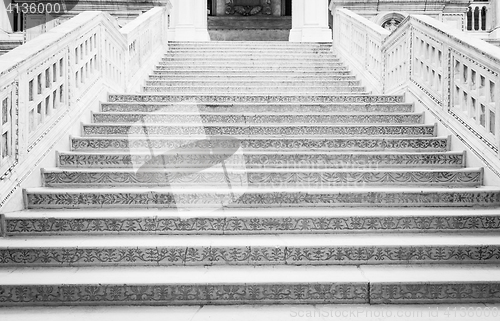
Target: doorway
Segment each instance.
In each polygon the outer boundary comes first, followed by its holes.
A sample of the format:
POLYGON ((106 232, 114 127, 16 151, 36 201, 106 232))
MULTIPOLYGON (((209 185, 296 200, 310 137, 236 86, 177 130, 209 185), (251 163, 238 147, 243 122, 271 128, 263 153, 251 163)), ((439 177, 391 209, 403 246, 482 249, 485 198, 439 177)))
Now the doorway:
POLYGON ((282 0, 282 15, 285 16, 292 16, 292 0, 282 0))

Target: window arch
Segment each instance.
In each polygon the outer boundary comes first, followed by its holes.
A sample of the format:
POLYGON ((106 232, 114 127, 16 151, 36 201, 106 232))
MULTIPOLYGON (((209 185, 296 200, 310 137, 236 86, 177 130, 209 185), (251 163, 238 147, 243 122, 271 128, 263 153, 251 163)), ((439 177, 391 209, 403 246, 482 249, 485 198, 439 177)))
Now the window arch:
POLYGON ((480 1, 475 0, 471 4, 466 13, 466 29, 470 31, 487 31, 489 21, 488 10, 488 4, 486 4, 484 0, 480 1), (475 3, 480 2, 482 3, 475 3))

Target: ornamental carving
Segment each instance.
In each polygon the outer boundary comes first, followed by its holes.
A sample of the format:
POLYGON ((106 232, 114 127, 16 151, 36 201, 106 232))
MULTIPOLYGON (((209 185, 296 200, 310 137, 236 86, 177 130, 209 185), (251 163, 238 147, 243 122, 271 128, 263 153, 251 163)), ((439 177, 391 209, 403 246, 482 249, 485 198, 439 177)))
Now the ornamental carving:
POLYGON ((401 21, 397 20, 393 18, 384 22, 382 26, 383 28, 392 32, 393 31, 400 25, 401 21))
POLYGON ((271 0, 226 0, 226 9, 225 11, 226 15, 231 15, 238 14, 244 16, 251 16, 259 14, 270 15, 272 14, 271 4, 271 0))

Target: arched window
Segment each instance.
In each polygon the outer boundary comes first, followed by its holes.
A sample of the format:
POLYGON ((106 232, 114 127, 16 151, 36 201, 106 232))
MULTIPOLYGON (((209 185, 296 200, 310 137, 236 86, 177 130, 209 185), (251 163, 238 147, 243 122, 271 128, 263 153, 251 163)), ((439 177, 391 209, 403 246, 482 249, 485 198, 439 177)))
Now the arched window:
POLYGON ((486 31, 488 27, 488 6, 483 3, 489 1, 482 0, 475 0, 471 4, 466 13, 466 29, 470 31, 486 31), (483 2, 481 3, 474 3, 476 2, 483 2))
POLYGON ((487 8, 484 6, 481 10, 481 30, 485 31, 487 27, 486 25, 487 21, 487 8))
POLYGON ((470 6, 467 12, 467 30, 472 30, 472 26, 473 18, 472 8, 470 6))
POLYGON ((473 15, 474 23, 474 30, 479 30, 479 9, 477 6, 474 10, 474 17, 473 15))

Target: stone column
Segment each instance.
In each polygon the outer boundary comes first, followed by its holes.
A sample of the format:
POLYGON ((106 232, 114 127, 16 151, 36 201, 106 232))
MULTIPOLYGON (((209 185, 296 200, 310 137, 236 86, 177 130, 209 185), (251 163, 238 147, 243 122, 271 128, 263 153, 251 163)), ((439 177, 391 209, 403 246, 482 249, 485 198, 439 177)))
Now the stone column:
POLYGON ((292 0, 292 28, 289 40, 292 42, 332 42, 332 33, 328 25, 328 17, 329 13, 328 4, 328 0, 292 0))
POLYGON ((172 4, 170 28, 169 29, 169 41, 210 41, 210 39, 207 28, 207 0, 171 0, 172 4))
POLYGON ((7 12, 7 7, 10 3, 10 0, 2 0, 4 1, 0 1, 0 39, 4 38, 8 38, 9 37, 5 34, 7 33, 11 33, 13 31, 12 28, 11 22, 13 21, 13 17, 11 13, 7 12))
POLYGON ((492 7, 489 9, 493 11, 492 14, 493 18, 492 31, 490 35, 490 38, 496 39, 500 39, 500 0, 491 1, 492 7))

